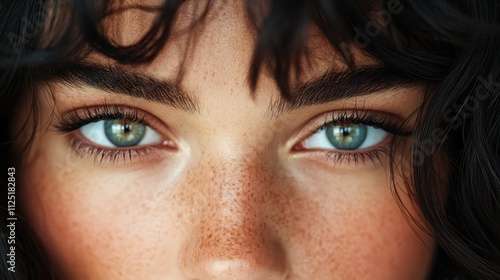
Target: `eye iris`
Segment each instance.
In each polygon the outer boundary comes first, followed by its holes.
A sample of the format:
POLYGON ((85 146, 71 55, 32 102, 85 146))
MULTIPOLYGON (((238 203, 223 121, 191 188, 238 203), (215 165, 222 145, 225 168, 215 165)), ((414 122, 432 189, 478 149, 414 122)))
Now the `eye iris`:
POLYGON ((360 124, 354 124, 346 124, 330 126, 326 129, 326 134, 328 138, 332 145, 339 149, 351 150, 356 149, 362 145, 366 138, 367 132, 367 126, 360 124))
POLYGON ((133 146, 139 143, 143 138, 145 134, 146 129, 145 125, 133 122, 123 119, 117 120, 109 120, 104 122, 104 128, 106 136, 111 143, 118 147, 124 147, 133 146))

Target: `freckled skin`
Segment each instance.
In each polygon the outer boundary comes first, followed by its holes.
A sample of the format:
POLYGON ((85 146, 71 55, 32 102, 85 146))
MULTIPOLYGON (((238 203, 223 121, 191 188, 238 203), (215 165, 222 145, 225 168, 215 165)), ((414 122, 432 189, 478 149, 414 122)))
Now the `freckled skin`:
MULTIPOLYGON (((434 241, 422 232, 414 232, 403 217, 392 195, 388 175, 389 165, 386 159, 376 165, 369 161, 357 165, 328 162, 324 156, 306 152, 297 156, 288 145, 296 131, 308 132, 304 127, 313 117, 356 104, 364 104, 377 110, 407 116, 418 106, 421 93, 405 94, 396 91, 320 105, 274 118, 270 117, 269 104, 280 95, 271 79, 263 74, 253 98, 246 81, 254 41, 244 19, 242 8, 236 4, 216 6, 223 11, 210 16, 189 59, 182 85, 200 102, 200 112, 192 115, 163 105, 88 89, 76 89, 54 84, 55 105, 40 95, 42 124, 49 123, 53 105, 63 112, 76 106, 120 103, 142 109, 164 122, 177 141, 178 149, 174 151, 158 151, 151 158, 125 162, 95 164, 93 158, 73 156, 63 135, 50 129, 37 133, 32 152, 22 162, 20 168, 24 173, 19 199, 24 203, 23 213, 28 218, 65 279, 346 279, 423 280, 430 266, 434 241), (73 98, 64 98, 64 94, 79 94, 73 98)), ((184 49, 182 43, 168 45, 151 65, 141 66, 136 69, 164 79, 174 77, 184 49)), ((123 23, 120 28, 139 22, 142 14, 126 16, 134 19, 123 23)), ((401 197, 411 213, 419 216, 407 197, 401 197)), ((118 32, 120 39, 134 41, 133 34, 118 32)), ((323 74, 310 70, 307 75, 313 77, 323 74)), ((140 26, 129 27, 140 35, 140 26)), ((321 64, 313 69, 327 69, 327 65, 321 64)), ((325 59, 323 63, 342 63, 325 59)), ((105 61, 97 57, 91 58, 96 61, 105 61)))

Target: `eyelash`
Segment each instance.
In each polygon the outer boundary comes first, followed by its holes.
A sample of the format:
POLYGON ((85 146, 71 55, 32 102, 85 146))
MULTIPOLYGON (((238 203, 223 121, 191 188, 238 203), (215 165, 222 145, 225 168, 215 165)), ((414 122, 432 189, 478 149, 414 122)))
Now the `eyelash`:
MULTIPOLYGON (((113 106, 105 105, 100 107, 86 108, 70 112, 64 119, 60 119, 59 124, 56 125, 56 129, 63 133, 67 133, 73 132, 88 124, 99 121, 106 120, 125 119, 129 121, 145 125, 150 126, 150 122, 146 114, 136 109, 128 108, 124 106, 113 106)), ((146 145, 133 148, 115 149, 103 148, 87 143, 79 137, 68 133, 69 145, 80 157, 93 157, 96 162, 102 163, 105 161, 112 163, 116 163, 121 158, 125 163, 127 160, 132 161, 144 157, 151 153, 151 146, 146 145)))
MULTIPOLYGON (((362 124, 383 130, 393 135, 390 137, 407 137, 412 135, 412 130, 403 127, 404 122, 400 118, 393 115, 367 110, 354 109, 350 110, 345 109, 341 111, 335 111, 328 114, 323 124, 311 132, 307 137, 328 127, 338 125, 349 123, 356 124, 362 124)), ((325 156, 326 159, 337 164, 350 164, 355 163, 353 165, 364 164, 369 160, 374 164, 382 162, 383 157, 389 155, 391 147, 386 146, 382 147, 369 148, 367 151, 348 152, 339 150, 325 151, 321 151, 325 156)), ((300 145, 305 141, 304 139, 300 145)))
MULTIPOLYGON (((136 109, 128 108, 124 106, 111 106, 105 105, 100 107, 86 108, 70 112, 64 119, 60 119, 59 124, 55 126, 60 132, 67 133, 73 132, 90 123, 105 120, 124 119, 145 125, 150 126, 150 122, 146 114, 136 109)), ((403 128, 400 118, 395 116, 374 111, 354 109, 349 111, 345 109, 341 111, 334 111, 328 114, 324 122, 321 126, 310 132, 307 137, 327 127, 346 123, 361 124, 371 126, 382 129, 396 137, 406 137, 412 134, 411 130, 403 128)), ((80 156, 94 157, 94 160, 100 163, 107 161, 113 163, 120 159, 132 161, 135 158, 146 157, 151 151, 151 146, 146 145, 134 148, 118 149, 113 149, 103 148, 90 144, 86 143, 74 135, 68 134, 70 147, 80 156)), ((339 164, 346 163, 365 164, 368 159, 374 163, 381 162, 383 156, 388 155, 390 151, 390 147, 378 147, 359 152, 331 151, 320 151, 325 154, 326 159, 339 164)))

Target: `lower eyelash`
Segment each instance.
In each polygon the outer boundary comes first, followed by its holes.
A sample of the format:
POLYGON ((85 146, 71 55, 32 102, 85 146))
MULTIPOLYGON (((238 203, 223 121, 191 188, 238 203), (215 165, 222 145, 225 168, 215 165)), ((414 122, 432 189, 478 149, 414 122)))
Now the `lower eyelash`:
POLYGON ((363 152, 336 152, 332 151, 326 152, 322 151, 327 154, 325 156, 326 160, 331 161, 339 165, 343 164, 352 165, 365 164, 369 159, 374 165, 378 164, 382 164, 384 157, 388 156, 390 152, 390 147, 380 147, 378 148, 363 152))
POLYGON ((121 160, 125 163, 127 161, 131 162, 136 160, 140 158, 146 157, 150 153, 150 149, 146 146, 137 148, 119 149, 105 149, 95 146, 87 144, 82 141, 71 135, 68 135, 69 139, 69 145, 74 152, 81 157, 94 157, 94 163, 98 163, 101 164, 105 162, 116 163, 121 160))

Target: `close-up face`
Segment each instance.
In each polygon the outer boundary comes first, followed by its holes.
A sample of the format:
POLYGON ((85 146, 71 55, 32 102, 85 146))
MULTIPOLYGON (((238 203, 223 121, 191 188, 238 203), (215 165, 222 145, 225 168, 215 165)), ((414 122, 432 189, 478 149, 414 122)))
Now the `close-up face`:
MULTIPOLYGON (((180 11, 171 39, 151 63, 134 66, 117 64, 110 59, 91 51, 83 60, 61 68, 37 87, 40 110, 39 127, 29 153, 21 160, 19 200, 23 202, 22 211, 64 279, 348 279, 425 280, 432 265, 434 240, 402 213, 402 206, 419 222, 419 212, 407 195, 411 136, 415 121, 414 115, 422 103, 426 86, 393 75, 376 59, 356 48, 353 54, 357 67, 349 68, 345 62, 312 27, 307 32, 308 57, 303 57, 302 72, 291 79, 292 98, 283 97, 270 73, 263 67, 254 91, 247 81, 256 39, 242 4, 217 3, 192 31, 186 32, 198 10, 189 2, 180 11), (401 200, 394 199, 396 189, 401 200), (396 166, 391 170, 391 157, 396 166)), ((108 18, 108 36, 122 44, 133 44, 147 29, 155 14, 142 9, 131 9, 108 18)), ((20 112, 19 118, 27 118, 29 114, 20 112)))

